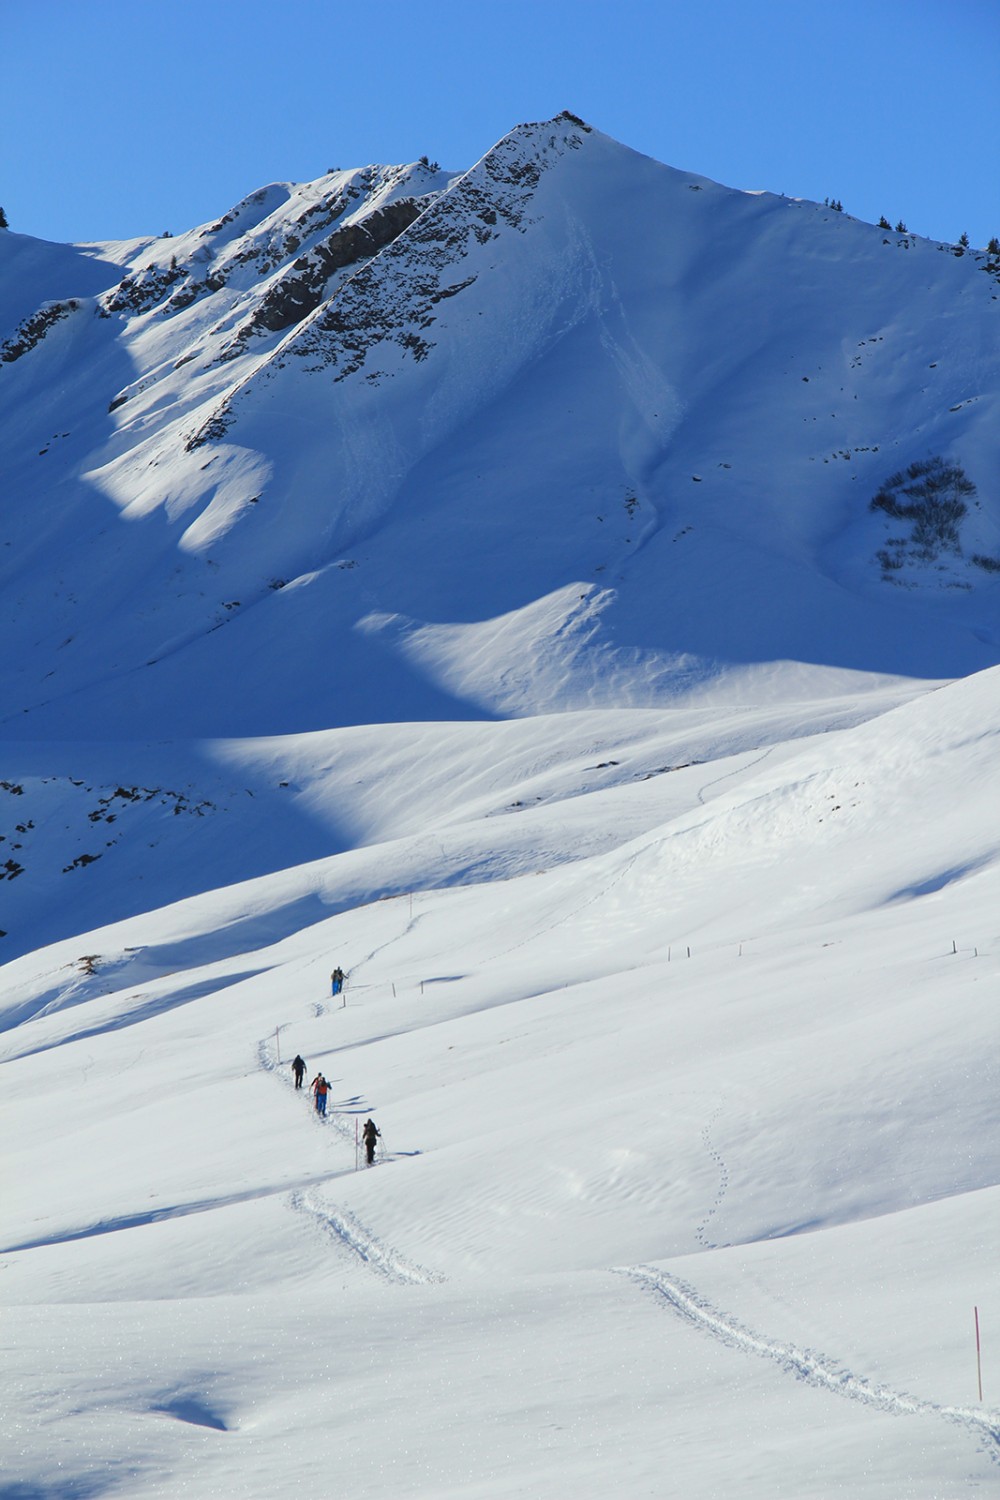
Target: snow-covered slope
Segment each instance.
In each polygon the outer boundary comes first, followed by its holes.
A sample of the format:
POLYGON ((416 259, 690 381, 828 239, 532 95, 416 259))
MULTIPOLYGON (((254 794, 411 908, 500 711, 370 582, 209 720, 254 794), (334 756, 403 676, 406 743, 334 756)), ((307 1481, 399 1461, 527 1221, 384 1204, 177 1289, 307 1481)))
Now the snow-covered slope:
MULTIPOLYGON (((787 697, 776 662, 805 663, 843 683, 843 671, 942 679, 1000 660, 1000 496, 997 491, 1000 300, 986 257, 879 230, 817 205, 731 191, 651 161, 567 117, 513 131, 468 172, 452 179, 425 166, 336 173, 311 185, 262 189, 215 224, 172 239, 93 249, 75 297, 57 256, 48 311, 5 345, 2 443, 10 468, 2 513, 5 734, 103 738, 109 715, 131 738, 288 732, 381 720, 523 714, 606 704, 652 707, 718 687, 756 701, 760 666, 787 697), (932 457, 961 468, 977 491, 956 521, 951 489, 929 497, 930 522, 869 508, 892 476, 932 457), (128 265, 116 286, 94 292, 112 259, 128 265)), ((31 247, 5 233, 0 250, 31 262, 31 247)), ((38 246, 36 283, 51 247, 38 246)))
POLYGON ((254 192, 217 222, 171 238, 66 248, 0 232, 0 622, 0 1132, 5 1152, 0 1260, 7 1378, 0 1414, 0 1492, 11 1497, 270 1497, 322 1481, 363 1500, 458 1497, 911 1500, 989 1490, 1000 1465, 994 1248, 1000 1223, 995 994, 1000 963, 999 266, 807 203, 731 190, 647 160, 567 115, 514 130, 464 174, 429 163, 347 170, 254 192), (290 1086, 295 1051, 333 1084, 325 1123, 290 1086), (370 1111, 384 1132, 376 1171, 357 1170, 356 1130, 370 1111), (349 972, 344 1001, 328 993, 336 963, 349 972))
MULTIPOLYGON (((8 1473, 30 1493, 264 1497, 343 1469, 356 1496, 475 1494, 867 1497, 946 1495, 995 1482, 1000 1426, 987 1362, 986 1406, 978 1401, 973 1311, 994 1325, 997 1198, 995 992, 1000 965, 995 771, 999 726, 996 670, 922 696, 860 726, 669 769, 634 732, 617 767, 581 766, 599 789, 571 798, 538 723, 532 807, 495 806, 504 778, 527 749, 471 778, 464 730, 433 746, 439 774, 463 791, 442 819, 425 776, 400 837, 172 906, 26 956, 5 969, 2 1104, 9 1184, 2 1251, 8 1335, 8 1473), (297 1050, 332 1080, 333 1113, 324 1126, 293 1093, 287 1063, 297 1050), (384 1132, 382 1165, 356 1173, 355 1129, 370 1111, 384 1132), (334 962, 350 971, 345 1004, 328 996, 334 962)), ((607 730, 602 716, 568 716, 582 750, 607 730)))

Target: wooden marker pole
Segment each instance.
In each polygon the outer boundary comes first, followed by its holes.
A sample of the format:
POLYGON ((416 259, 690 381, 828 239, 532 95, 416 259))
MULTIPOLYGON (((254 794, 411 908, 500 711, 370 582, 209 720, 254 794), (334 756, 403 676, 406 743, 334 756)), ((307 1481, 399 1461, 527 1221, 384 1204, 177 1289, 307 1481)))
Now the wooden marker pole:
POLYGON ((981 1363, 981 1349, 978 1307, 974 1307, 976 1343, 978 1388, 979 1399, 982 1404, 983 1397, 981 1363))

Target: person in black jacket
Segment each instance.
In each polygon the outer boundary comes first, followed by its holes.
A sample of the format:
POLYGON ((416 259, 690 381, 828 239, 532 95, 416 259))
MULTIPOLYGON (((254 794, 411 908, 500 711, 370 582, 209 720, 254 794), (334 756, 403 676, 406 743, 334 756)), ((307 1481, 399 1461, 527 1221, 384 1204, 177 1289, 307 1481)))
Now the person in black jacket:
POLYGON ((381 1135, 370 1116, 363 1127, 362 1135, 366 1150, 367 1164, 373 1164, 376 1141, 381 1135))
POLYGON ((292 1069, 295 1080, 295 1090, 301 1089, 306 1068, 305 1060, 297 1054, 292 1064, 292 1069))

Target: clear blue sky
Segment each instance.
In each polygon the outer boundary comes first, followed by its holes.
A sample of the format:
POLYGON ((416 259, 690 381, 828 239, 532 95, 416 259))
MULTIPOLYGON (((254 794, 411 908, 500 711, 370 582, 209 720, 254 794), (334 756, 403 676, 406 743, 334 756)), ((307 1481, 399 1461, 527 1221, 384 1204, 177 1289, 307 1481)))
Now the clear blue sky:
POLYGON ((812 198, 836 197, 860 219, 901 218, 917 233, 952 241, 964 230, 979 247, 1000 230, 1000 0, 529 0, 289 0, 0 0, 0 48, 4 61, 0 196, 12 229, 62 241, 180 231, 218 216, 247 192, 272 180, 307 180, 331 167, 409 161, 425 153, 448 168, 467 168, 513 125, 569 109, 633 148, 731 186, 812 198))

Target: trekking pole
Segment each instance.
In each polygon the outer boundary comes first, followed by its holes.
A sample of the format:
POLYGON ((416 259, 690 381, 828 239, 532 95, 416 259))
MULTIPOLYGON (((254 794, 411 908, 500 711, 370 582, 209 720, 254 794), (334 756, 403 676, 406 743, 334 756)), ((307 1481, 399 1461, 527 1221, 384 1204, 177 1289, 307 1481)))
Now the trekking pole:
POLYGON ((355 1167, 356 1173, 359 1169, 359 1122, 356 1116, 355 1123, 355 1134, 356 1156, 356 1162, 355 1167))

